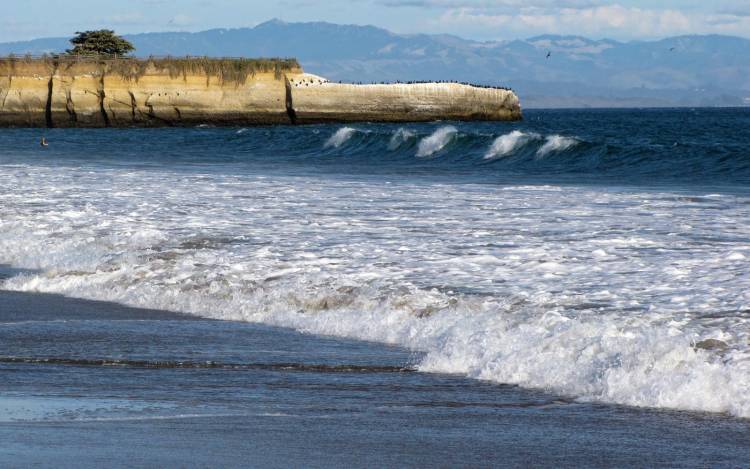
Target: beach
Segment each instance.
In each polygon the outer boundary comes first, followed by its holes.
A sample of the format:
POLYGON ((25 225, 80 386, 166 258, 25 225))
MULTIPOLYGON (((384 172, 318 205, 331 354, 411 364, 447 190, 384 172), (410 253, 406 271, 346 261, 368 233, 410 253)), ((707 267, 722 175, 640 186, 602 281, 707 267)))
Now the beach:
POLYGON ((418 359, 411 351, 375 344, 309 335, 263 325, 204 320, 178 314, 61 297, 57 295, 0 292, 1 355, 66 360, 71 363, 0 363, 3 379, 0 389, 0 461, 6 467, 37 465, 63 467, 104 464, 108 466, 285 467, 292 465, 316 467, 363 465, 421 466, 430 465, 486 466, 501 459, 508 468, 532 465, 660 467, 730 467, 750 457, 749 422, 710 414, 659 411, 586 403, 551 394, 447 375, 414 372, 411 367, 418 359), (75 362, 85 358, 148 362, 231 363, 257 366, 244 369, 82 365, 75 362))
POLYGON ((151 129, 46 129, 47 147, 39 147, 40 129, 4 129, 0 138, 0 426, 2 465, 38 465, 247 466, 445 466, 706 467, 737 467, 749 459, 750 293, 750 166, 746 157, 750 113, 745 109, 528 111, 523 122, 322 125, 275 127, 198 127, 151 129))

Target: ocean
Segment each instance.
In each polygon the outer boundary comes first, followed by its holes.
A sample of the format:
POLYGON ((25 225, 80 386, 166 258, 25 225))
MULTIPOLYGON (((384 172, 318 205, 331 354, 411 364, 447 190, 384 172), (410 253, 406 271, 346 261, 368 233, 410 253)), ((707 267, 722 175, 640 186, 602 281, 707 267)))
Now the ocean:
MULTIPOLYGON (((111 444, 145 463, 243 465, 237 457, 258 457, 256 465, 363 465, 485 464, 502 461, 509 465, 736 467, 750 458, 750 109, 527 110, 523 122, 316 125, 295 127, 114 129, 2 129, 0 135, 0 290, 0 434, 24 435, 0 453, 7 462, 32 454, 47 464, 67 454, 73 466, 82 440, 71 438, 70 429, 111 444), (44 456, 38 437, 69 449, 44 456), (194 445, 201 440, 217 459, 196 459, 194 445), (177 452, 179 439, 153 447, 165 433, 193 442, 177 452)), ((85 449, 97 462, 110 462, 119 452, 85 449)))

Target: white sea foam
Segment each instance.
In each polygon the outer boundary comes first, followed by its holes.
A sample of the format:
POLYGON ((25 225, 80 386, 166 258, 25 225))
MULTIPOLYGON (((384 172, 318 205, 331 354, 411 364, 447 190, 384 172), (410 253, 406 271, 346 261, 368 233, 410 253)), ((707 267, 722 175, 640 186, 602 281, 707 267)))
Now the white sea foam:
POLYGON ((324 148, 339 148, 351 138, 358 130, 350 127, 343 127, 336 131, 324 144, 324 148))
POLYGON ((543 157, 551 153, 560 152, 565 151, 577 145, 580 142, 577 138, 561 136, 562 135, 552 135, 546 137, 546 141, 542 147, 537 152, 537 156, 543 157))
POLYGON ((392 136, 389 142, 388 147, 389 150, 392 151, 396 150, 411 139, 415 137, 414 132, 404 128, 399 128, 392 136))
POLYGON ((454 126, 445 126, 438 129, 431 135, 422 139, 419 143, 416 155, 418 157, 425 157, 430 156, 441 150, 450 143, 453 138, 457 135, 458 131, 454 126))
POLYGON ((484 156, 485 159, 493 159, 509 155, 521 148, 530 141, 540 139, 541 135, 534 133, 527 133, 515 130, 507 134, 503 135, 496 138, 493 143, 484 156))
POLYGON ((0 287, 26 291, 41 291, 186 312, 214 318, 265 322, 306 331, 400 344, 426 353, 419 368, 540 388, 585 399, 634 405, 722 412, 750 418, 750 319, 750 277, 746 261, 750 231, 750 199, 739 195, 721 199, 721 219, 732 220, 732 235, 721 243, 714 243, 718 216, 708 204, 684 204, 668 193, 567 186, 502 186, 369 181, 247 174, 191 173, 158 169, 46 166, 40 161, 32 166, 4 166, 0 174, 0 263, 42 270, 5 280, 0 287))

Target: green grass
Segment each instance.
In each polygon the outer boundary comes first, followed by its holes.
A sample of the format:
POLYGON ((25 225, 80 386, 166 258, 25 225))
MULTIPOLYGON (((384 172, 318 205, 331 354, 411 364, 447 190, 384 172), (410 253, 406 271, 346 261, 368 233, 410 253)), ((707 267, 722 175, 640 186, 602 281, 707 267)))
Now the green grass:
POLYGON ((38 64, 50 67, 59 66, 63 71, 79 64, 89 64, 102 67, 107 74, 116 74, 126 79, 136 81, 145 74, 150 65, 159 70, 166 70, 171 78, 196 74, 218 77, 222 82, 237 83, 244 83, 248 76, 252 76, 258 73, 268 73, 273 72, 276 78, 281 78, 284 72, 300 68, 296 59, 290 58, 221 58, 199 57, 154 57, 144 58, 97 56, 49 55, 34 57, 29 55, 23 56, 0 57, 0 69, 14 71, 19 64, 38 64))

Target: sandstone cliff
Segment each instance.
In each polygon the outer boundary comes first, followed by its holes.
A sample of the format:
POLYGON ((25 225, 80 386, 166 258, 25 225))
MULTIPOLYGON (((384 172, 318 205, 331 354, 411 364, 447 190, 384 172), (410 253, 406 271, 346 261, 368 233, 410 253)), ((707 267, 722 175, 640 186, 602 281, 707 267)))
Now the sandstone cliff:
POLYGON ((384 122, 447 120, 516 120, 521 117, 519 100, 513 92, 505 89, 481 87, 454 83, 370 84, 361 85, 332 83, 312 74, 290 76, 292 104, 298 123, 325 122, 377 121, 384 122))
POLYGON ((69 127, 87 127, 215 124, 219 125, 286 124, 323 122, 465 120, 514 120, 522 118, 518 98, 509 90, 450 83, 361 85, 332 83, 320 77, 304 73, 295 60, 163 59, 137 60, 131 59, 101 60, 62 58, 54 59, 0 58, 0 126, 69 127))

